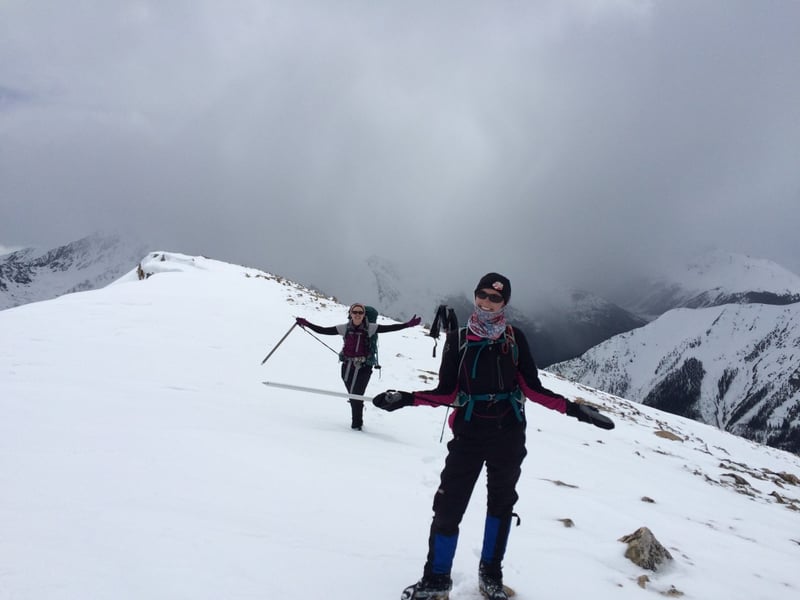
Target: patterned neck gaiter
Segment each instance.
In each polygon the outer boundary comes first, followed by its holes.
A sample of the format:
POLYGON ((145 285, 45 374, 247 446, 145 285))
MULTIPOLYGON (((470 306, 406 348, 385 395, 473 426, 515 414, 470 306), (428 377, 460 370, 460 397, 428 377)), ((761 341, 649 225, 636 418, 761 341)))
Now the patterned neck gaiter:
POLYGON ((476 305, 475 310, 469 318, 467 326, 472 333, 480 337, 495 340, 499 338, 506 330, 505 306, 495 312, 489 312, 481 310, 476 305))

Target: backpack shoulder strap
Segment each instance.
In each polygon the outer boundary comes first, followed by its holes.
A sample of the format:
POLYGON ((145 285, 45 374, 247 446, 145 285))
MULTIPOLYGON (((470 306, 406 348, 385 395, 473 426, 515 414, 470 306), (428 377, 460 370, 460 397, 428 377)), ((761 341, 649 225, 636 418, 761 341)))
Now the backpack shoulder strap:
POLYGON ((458 332, 459 336, 459 354, 463 354, 468 342, 467 341, 467 328, 468 327, 464 326, 459 328, 458 332))
POLYGON ((517 365, 519 361, 519 357, 518 346, 516 342, 515 337, 514 329, 512 325, 508 324, 506 328, 505 336, 512 354, 512 358, 515 365, 517 365))

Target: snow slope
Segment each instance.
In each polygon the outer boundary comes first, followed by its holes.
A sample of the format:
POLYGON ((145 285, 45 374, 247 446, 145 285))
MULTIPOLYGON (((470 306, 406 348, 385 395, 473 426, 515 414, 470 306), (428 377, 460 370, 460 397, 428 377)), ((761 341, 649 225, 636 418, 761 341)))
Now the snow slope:
POLYGON ((656 407, 712 424, 751 439, 795 452, 800 448, 800 415, 797 410, 800 397, 800 303, 781 306, 758 304, 734 304, 701 309, 678 309, 670 311, 644 327, 609 339, 575 359, 550 366, 549 369, 573 380, 656 407))
MULTIPOLYGON (((308 599, 349 600, 399 597, 401 589, 419 577, 425 555, 431 503, 447 448, 440 438, 445 410, 421 407, 386 413, 367 405, 364 432, 349 430, 349 408, 343 399, 267 388, 263 379, 341 390, 335 353, 296 328, 263 367, 260 362, 300 315, 325 325, 344 321, 345 307, 268 273, 194 257, 162 252, 150 254, 142 266, 154 275, 140 282, 133 271, 112 286, 0 311, 0 555, 0 600, 308 599)), ((506 581, 518 590, 518 598, 661 598, 663 593, 705 600, 789 600, 800 594, 800 486, 800 458, 543 373, 546 386, 597 404, 618 422, 609 433, 529 403, 528 450, 516 508, 523 522, 512 531, 505 566, 506 581), (647 525, 675 558, 641 587, 636 580, 646 572, 626 559, 620 537, 647 525)), ((419 328, 381 335, 382 376, 374 376, 368 394, 388 388, 423 389, 434 387, 438 360, 431 356, 432 340, 419 328)), ((454 570, 453 600, 474 598, 486 491, 480 482, 464 520, 454 570)), ((337 338, 322 338, 338 350, 337 338)))

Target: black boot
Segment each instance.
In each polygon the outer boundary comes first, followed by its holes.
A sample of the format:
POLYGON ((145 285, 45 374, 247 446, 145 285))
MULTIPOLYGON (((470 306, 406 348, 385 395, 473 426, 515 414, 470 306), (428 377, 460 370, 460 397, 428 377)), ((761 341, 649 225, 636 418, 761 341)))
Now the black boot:
POLYGON ((452 581, 449 575, 437 574, 435 575, 426 575, 416 583, 406 588, 401 595, 401 600, 448 600, 450 591, 452 587, 452 581))
POLYGON ((349 400, 351 407, 352 420, 351 421, 351 428, 355 430, 362 430, 363 424, 363 417, 364 403, 363 401, 349 400))
POLYGON ((494 566, 481 562, 479 569, 479 589, 482 595, 488 600, 508 600, 509 597, 503 585, 502 578, 502 572, 499 566, 494 566))

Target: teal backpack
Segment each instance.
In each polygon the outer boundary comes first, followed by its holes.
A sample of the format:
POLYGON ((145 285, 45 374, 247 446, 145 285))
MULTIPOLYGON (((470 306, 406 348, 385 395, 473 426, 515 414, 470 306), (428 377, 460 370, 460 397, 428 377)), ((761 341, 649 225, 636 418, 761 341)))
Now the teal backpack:
MULTIPOLYGON (((373 333, 369 338, 369 352, 367 360, 367 364, 377 369, 381 368, 378 357, 378 333, 373 333)), ((371 306, 365 306, 365 310, 367 321, 371 324, 377 324, 377 319, 379 314, 377 309, 371 306)))

